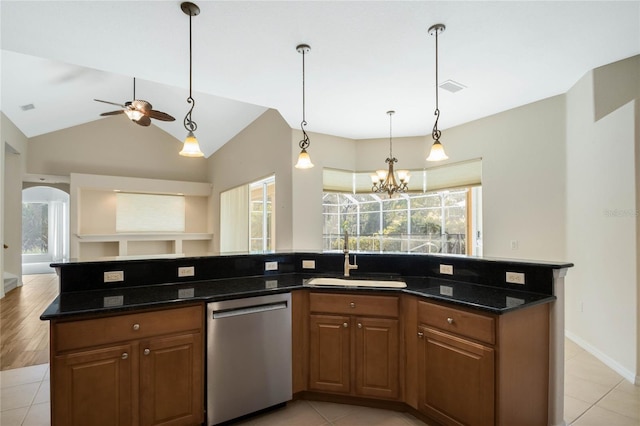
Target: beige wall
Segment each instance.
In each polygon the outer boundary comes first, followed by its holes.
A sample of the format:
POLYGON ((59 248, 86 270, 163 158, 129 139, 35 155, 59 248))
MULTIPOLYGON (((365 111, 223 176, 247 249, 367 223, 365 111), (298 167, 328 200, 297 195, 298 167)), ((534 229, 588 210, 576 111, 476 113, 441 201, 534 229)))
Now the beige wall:
MULTIPOLYGON (((0 271, 17 275, 20 286, 22 273, 21 258, 22 232, 21 221, 22 213, 21 209, 22 185, 22 177, 25 171, 27 152, 27 138, 4 114, 0 113, 2 146, 0 158, 3 169, 0 179, 0 199, 2 199, 2 206, 0 216, 0 239, 10 247, 0 254, 0 271)), ((0 284, 0 297, 4 297, 4 287, 0 284)))
POLYGON ((640 360, 639 300, 639 254, 640 228, 639 224, 640 124, 638 109, 640 105, 640 55, 590 71, 570 89, 567 95, 567 258, 576 264, 567 276, 566 319, 567 334, 631 381, 638 381, 640 360))
POLYGON ((202 182, 207 179, 207 161, 202 158, 188 158, 177 155, 182 145, 175 138, 154 125, 147 127, 139 126, 120 116, 113 116, 77 126, 35 137, 29 139, 30 153, 28 157, 27 168, 28 173, 67 176, 71 173, 79 173, 202 182))
POLYGON ((214 252, 219 254, 220 204, 220 193, 229 189, 261 179, 275 174, 276 190, 276 251, 293 250, 292 214, 293 210, 292 187, 292 159, 290 153, 291 129, 276 110, 268 110, 211 156, 208 160, 208 181, 212 183, 212 227, 214 235, 214 252))

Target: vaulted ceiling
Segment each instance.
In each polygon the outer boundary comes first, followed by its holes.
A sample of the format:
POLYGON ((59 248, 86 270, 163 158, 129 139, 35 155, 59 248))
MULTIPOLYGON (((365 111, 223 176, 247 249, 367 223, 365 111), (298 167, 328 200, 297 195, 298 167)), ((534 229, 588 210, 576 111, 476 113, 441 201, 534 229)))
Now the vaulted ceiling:
MULTIPOLYGON (((394 109, 394 136, 430 135, 435 101, 435 39, 426 32, 435 22, 447 25, 439 40, 440 83, 450 79, 467 87, 456 93, 440 89, 441 128, 450 127, 565 92, 588 70, 640 53, 640 1, 447 1, 197 1, 202 13, 193 18, 193 87, 196 104, 192 117, 198 124, 197 136, 207 157, 269 108, 277 109, 292 128, 299 127, 302 116, 302 58, 295 48, 299 43, 308 43, 312 49, 306 58, 307 130, 357 139, 388 136, 387 110, 394 109)), ((188 109, 189 57, 188 43, 189 19, 180 9, 180 1, 0 1, 2 61, 1 109, 28 138, 101 118, 98 114, 118 108, 92 101, 96 98, 122 103, 133 98, 132 79, 137 77, 136 98, 149 100, 155 108, 177 117, 175 122, 153 122, 181 141, 186 133, 182 121, 188 109), (34 109, 23 111, 20 107, 33 103, 34 109)))

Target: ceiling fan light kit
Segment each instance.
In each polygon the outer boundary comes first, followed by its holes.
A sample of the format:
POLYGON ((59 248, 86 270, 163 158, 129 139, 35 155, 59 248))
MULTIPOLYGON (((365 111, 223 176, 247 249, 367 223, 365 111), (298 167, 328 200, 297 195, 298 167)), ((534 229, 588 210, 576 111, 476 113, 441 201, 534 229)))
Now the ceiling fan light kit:
POLYGON ((192 113, 195 105, 195 101, 192 96, 192 30, 191 25, 192 17, 197 15, 201 12, 199 8, 196 4, 189 2, 183 2, 180 7, 183 12, 189 16, 189 96, 187 99, 187 103, 192 104, 184 119, 183 123, 185 128, 188 132, 187 136, 183 144, 183 148, 179 153, 179 155, 189 157, 203 157, 204 155, 200 149, 199 144, 194 133, 197 128, 196 122, 192 120, 192 113))
POLYGON ((439 89, 438 82, 438 35, 444 31, 446 27, 442 24, 435 24, 429 28, 428 33, 435 36, 435 77, 436 81, 435 88, 435 96, 436 104, 434 114, 436 118, 432 132, 432 137, 434 141, 426 161, 440 161, 448 159, 448 158, 440 141, 441 131, 437 128, 440 114, 438 99, 438 93, 439 89))

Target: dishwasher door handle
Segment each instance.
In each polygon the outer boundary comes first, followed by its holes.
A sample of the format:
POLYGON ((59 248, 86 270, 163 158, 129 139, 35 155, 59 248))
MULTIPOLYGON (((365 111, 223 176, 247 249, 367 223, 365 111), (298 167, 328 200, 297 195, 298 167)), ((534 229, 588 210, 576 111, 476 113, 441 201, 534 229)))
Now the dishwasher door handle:
POLYGON ((251 306, 227 310, 213 312, 212 319, 218 319, 245 315, 283 309, 287 309, 287 302, 279 302, 263 305, 251 306))

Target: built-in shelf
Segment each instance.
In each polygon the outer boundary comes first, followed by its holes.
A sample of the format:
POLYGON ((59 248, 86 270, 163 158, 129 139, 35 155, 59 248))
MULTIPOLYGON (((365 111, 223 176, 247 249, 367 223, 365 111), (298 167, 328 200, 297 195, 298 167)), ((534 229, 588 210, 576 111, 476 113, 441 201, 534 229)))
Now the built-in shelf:
POLYGON ((207 252, 208 243, 213 237, 213 233, 118 233, 116 234, 75 234, 80 245, 85 247, 92 246, 94 248, 85 251, 91 257, 110 258, 116 256, 120 258, 174 256, 183 256, 192 250, 185 249, 183 242, 201 242, 202 246, 194 250, 198 253, 207 252))

